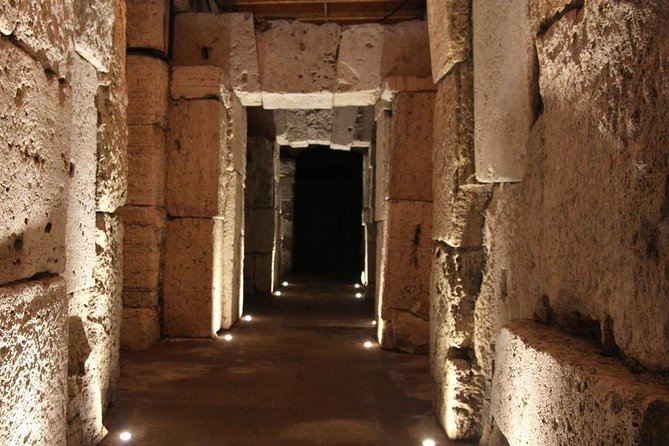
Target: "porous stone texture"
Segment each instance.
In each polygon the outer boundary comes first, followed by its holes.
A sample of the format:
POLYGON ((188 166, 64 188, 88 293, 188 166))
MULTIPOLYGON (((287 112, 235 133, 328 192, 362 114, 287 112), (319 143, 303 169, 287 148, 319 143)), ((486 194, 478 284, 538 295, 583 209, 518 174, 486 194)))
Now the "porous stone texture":
POLYGON ((337 75, 336 76, 337 56, 341 30, 339 25, 332 23, 317 25, 296 21, 272 21, 269 27, 257 31, 258 57, 263 97, 263 107, 273 109, 307 108, 320 109, 332 107, 337 75), (293 101, 294 97, 300 99, 299 103, 293 101))
POLYGON ((501 331, 497 341, 496 366, 492 398, 493 416, 510 445, 563 444, 595 445, 614 444, 659 446, 669 441, 669 426, 667 422, 669 407, 669 388, 667 381, 640 374, 635 374, 626 369, 621 360, 604 356, 602 351, 586 341, 568 336, 558 330, 529 321, 520 320, 511 323, 501 331))
POLYGON ((275 117, 276 135, 277 142, 281 145, 289 145, 295 148, 307 147, 310 145, 331 145, 332 137, 333 109, 305 109, 303 110, 276 110, 274 113, 275 117))
POLYGON ((76 52, 94 66, 100 72, 109 72, 112 63, 111 59, 114 55, 112 50, 113 42, 113 30, 116 17, 117 0, 105 0, 92 2, 85 0, 72 0, 76 21, 75 46, 76 52))
POLYGON ((467 0, 427 0, 428 11, 427 18, 429 33, 429 39, 432 67, 432 76, 435 84, 458 63, 468 59, 471 48, 471 2, 467 0))
POLYGON ((128 142, 127 119, 128 94, 126 72, 126 9, 124 0, 116 0, 113 26, 110 65, 108 73, 99 73, 100 86, 96 99, 98 111, 98 132, 96 202, 96 211, 101 212, 112 212, 124 205, 127 195, 127 182, 128 170, 127 147, 128 142))
POLYGON ((67 414, 68 426, 68 445, 86 445, 98 443, 108 433, 102 424, 103 417, 114 398, 120 372, 119 365, 123 272, 123 245, 124 233, 120 217, 99 212, 96 217, 96 232, 95 287, 72 293, 69 303, 69 332, 74 335, 69 341, 70 351, 79 352, 79 356, 73 357, 71 352, 68 376, 69 397, 67 414))
POLYGON ((64 280, 58 276, 38 280, 0 287, 0 399, 3 403, 0 409, 0 444, 7 445, 28 444, 66 446, 66 417, 68 350, 67 304, 64 280))
POLYGON ((184 99, 209 99, 216 98, 222 100, 226 100, 227 88, 228 81, 226 72, 220 67, 203 65, 204 66, 177 66, 172 68, 172 74, 170 82, 170 95, 173 100, 184 99))
POLYGON ((252 137, 248 137, 247 150, 246 200, 246 206, 250 208, 274 208, 276 201, 275 193, 276 185, 276 179, 278 167, 278 148, 272 140, 261 137, 252 137))
POLYGON ((361 105, 374 105, 382 81, 381 64, 384 48, 383 40, 384 34, 384 27, 379 24, 365 24, 342 28, 337 64, 337 77, 336 92, 334 99, 334 106, 361 105))
POLYGON ((165 202, 166 152, 166 132, 162 127, 155 125, 130 125, 128 129, 128 192, 127 205, 163 206, 165 202))
POLYGON ((157 308, 161 281, 161 252, 164 242, 166 224, 166 214, 164 209, 159 207, 139 206, 125 206, 120 213, 125 227, 124 250, 124 271, 123 304, 125 308, 157 308))
MULTIPOLYGON (((381 61, 381 78, 396 77, 411 77, 418 78, 431 77, 431 64, 429 40, 427 25, 426 21, 405 21, 390 25, 384 27, 383 46, 383 53, 381 61)), ((402 91, 412 90, 406 88, 402 91)))
POLYGON ((98 85, 96 68, 78 55, 75 55, 72 70, 73 105, 72 110, 72 143, 70 147, 69 169, 70 181, 66 228, 66 266, 64 276, 66 280, 66 290, 67 294, 94 286, 93 271, 95 264, 95 214, 97 126, 97 113, 95 101, 98 85))
POLYGON ((221 304, 212 302, 217 288, 221 289, 222 273, 214 268, 221 265, 223 252, 223 221, 219 219, 195 218, 180 218, 168 221, 165 254, 164 306, 163 308, 164 334, 170 337, 208 337, 214 335, 221 327, 221 322, 214 313, 214 306, 221 304))
POLYGON ((292 262, 294 246, 294 227, 293 223, 294 219, 295 189, 295 160, 289 159, 280 159, 280 185, 279 190, 280 212, 280 271, 282 278, 292 270, 292 262))
POLYGON ((128 11, 127 18, 127 44, 129 48, 138 48, 155 50, 163 53, 167 53, 169 40, 170 0, 128 0, 127 7, 128 11))
POLYGON ((160 339, 161 330, 158 312, 154 309, 136 308, 124 308, 122 314, 122 322, 121 345, 124 350, 139 351, 146 350, 154 344, 160 339))
POLYGON ((235 91, 245 107, 261 105, 261 90, 258 55, 252 14, 213 14, 195 13, 193 14, 176 14, 174 21, 174 38, 173 59, 175 66, 195 66, 212 65, 222 68, 226 75, 228 89, 235 91))
MULTIPOLYGON (((470 358, 458 358, 456 352, 452 356, 444 360, 444 372, 443 381, 445 385, 438 388, 436 398, 436 414, 450 438, 456 438, 466 440, 476 440, 480 436, 481 424, 479 419, 483 397, 483 376, 478 369, 473 369, 470 358)), ((493 446, 502 446, 500 443, 493 446)))
POLYGON ((534 119, 536 86, 534 61, 535 57, 529 23, 529 8, 526 0, 501 1, 475 0, 472 4, 474 68, 476 75, 474 79, 476 175, 480 182, 500 182, 519 181, 523 179, 529 133, 534 119), (510 113, 499 113, 501 109, 514 110, 510 113))
POLYGON ((160 59, 144 55, 130 54, 127 58, 128 94, 130 100, 128 104, 127 113, 128 124, 135 125, 157 125, 165 127, 167 122, 168 98, 168 83, 169 71, 167 63, 160 59))
POLYGON ((242 177, 237 171, 227 172, 225 184, 225 204, 221 223, 223 227, 221 254, 215 256, 214 271, 220 270, 221 280, 220 289, 215 283, 214 292, 214 311, 218 321, 213 323, 224 329, 230 329, 241 315, 242 309, 242 298, 244 254, 244 243, 243 236, 245 216, 244 211, 244 183, 242 177), (215 262, 220 259, 220 265, 215 262), (216 306, 220 304, 220 311, 216 306), (217 310, 220 314, 216 314, 217 310))
POLYGON ((355 125, 358 114, 358 106, 349 106, 347 107, 338 107, 334 108, 334 112, 332 126, 332 135, 331 148, 338 150, 350 150, 354 140, 355 125))
POLYGON ((59 77, 65 78, 68 74, 68 68, 73 48, 73 39, 76 23, 72 0, 48 0, 37 2, 29 0, 4 1, 0 7, 0 33, 6 36, 12 35, 18 44, 23 48, 45 68, 55 73, 59 77))
POLYGON ((0 157, 3 161, 0 174, 0 284, 30 277, 39 272, 61 273, 65 269, 65 255, 66 213, 69 186, 72 101, 70 88, 51 74, 46 73, 43 68, 23 51, 4 38, 0 36, 0 66, 5 67, 0 76, 0 134, 4 135, 0 141, 0 157))

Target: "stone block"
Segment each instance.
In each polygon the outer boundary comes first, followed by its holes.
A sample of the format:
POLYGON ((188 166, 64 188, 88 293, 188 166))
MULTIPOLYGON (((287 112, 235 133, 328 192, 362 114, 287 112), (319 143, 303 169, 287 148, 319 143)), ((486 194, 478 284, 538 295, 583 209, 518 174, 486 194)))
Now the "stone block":
POLYGON ((227 173, 225 180, 225 203, 222 218, 218 219, 223 228, 220 252, 216 253, 214 257, 214 271, 220 271, 220 280, 217 280, 213 298, 215 305, 220 305, 220 310, 215 309, 215 314, 218 310, 221 314, 216 314, 221 328, 228 329, 235 323, 241 313, 241 301, 244 255, 244 241, 243 237, 244 223, 244 183, 241 175, 234 171, 227 173))
POLYGON ((350 150, 354 140, 355 134, 355 124, 357 119, 359 106, 350 106, 348 107, 338 107, 334 108, 334 113, 332 121, 332 133, 331 148, 339 150, 350 150))
POLYGON ((387 197, 392 200, 415 200, 432 201, 432 142, 434 106, 434 93, 399 93, 393 106, 391 137, 388 148, 388 182, 387 197))
POLYGON ((144 55, 130 54, 127 59, 128 95, 129 99, 127 113, 128 125, 158 125, 162 127, 166 127, 168 108, 168 82, 169 72, 167 63, 160 59, 144 55))
POLYGON ((125 226, 123 278, 124 278, 123 301, 125 307, 156 308, 158 301, 158 291, 161 278, 161 253, 166 225, 166 214, 162 208, 142 206, 126 206, 121 210, 120 214, 125 226))
POLYGON ((336 71, 337 58, 340 36, 340 26, 333 23, 315 25, 297 21, 273 21, 270 27, 257 33, 259 69, 260 68, 264 108, 273 109, 292 109, 297 108, 328 109, 333 107, 333 92, 335 91, 337 78, 336 71))
POLYGON ((98 85, 96 68, 78 55, 75 55, 72 70, 73 105, 72 110, 72 142, 70 146, 70 181, 66 228, 66 266, 64 274, 67 293, 93 287, 94 283, 93 272, 96 254, 95 249, 95 222, 97 126, 97 113, 95 101, 98 85))
POLYGON ((24 0, 4 1, 0 6, 0 33, 6 36, 13 36, 17 43, 31 55, 36 58, 43 67, 55 73, 60 77, 64 78, 68 76, 68 70, 73 48, 72 41, 76 27, 74 10, 72 0, 48 0, 42 1, 24 0))
POLYGON ((426 21, 405 21, 384 27, 383 46, 383 53, 381 63, 381 78, 385 79, 389 77, 415 77, 420 78, 431 77, 431 63, 428 30, 426 21))
POLYGON ((254 267, 254 288, 256 292, 267 294, 271 294, 273 291, 273 274, 274 268, 272 259, 273 257, 271 253, 253 253, 254 261, 253 263, 254 267))
POLYGON ((503 328, 496 341, 496 362, 492 396, 492 415, 511 445, 564 444, 594 445, 613 444, 660 446, 669 440, 669 387, 666 382, 651 376, 631 373, 618 358, 603 356, 602 351, 588 341, 566 335, 556 329, 519 319, 503 328))
POLYGON ((455 194, 455 201, 447 207, 442 207, 437 213, 435 204, 433 238, 446 243, 450 246, 458 248, 475 248, 483 245, 483 228, 485 221, 485 212, 492 194, 492 185, 484 184, 468 184, 458 188, 455 194))
POLYGON ((342 29, 337 64, 337 79, 336 92, 334 96, 334 106, 367 105, 374 105, 383 80, 381 72, 381 66, 384 50, 384 26, 377 24, 364 24, 351 26, 342 29))
POLYGON ((154 309, 144 309, 124 308, 123 312, 121 338, 121 343, 122 349, 139 351, 146 350, 159 341, 160 337, 160 325, 158 312, 154 309))
POLYGON ((427 353, 429 345, 429 321, 410 312, 405 310, 392 310, 391 315, 391 319, 393 330, 393 341, 395 348, 408 353, 427 353))
POLYGON ((253 208, 274 208, 276 203, 275 190, 276 177, 278 173, 278 148, 272 140, 260 137, 251 137, 248 140, 247 153, 246 196, 246 206, 253 208))
POLYGON ((116 4, 118 0, 106 0, 93 2, 82 0, 74 0, 73 5, 76 22, 75 45, 76 52, 96 67, 97 71, 108 72, 111 64, 113 40, 113 29, 116 18, 117 10, 116 4))
POLYGON ((216 100, 183 100, 171 103, 170 112, 170 130, 168 139, 166 201, 168 213, 173 216, 208 217, 222 214, 224 204, 222 200, 224 195, 223 178, 229 159, 233 156, 228 152, 227 139, 228 128, 225 108, 222 103, 216 100))
POLYGON ((127 205, 160 206, 164 205, 165 199, 166 153, 166 133, 161 127, 154 125, 131 125, 128 129, 128 158, 129 162, 128 179, 128 192, 127 205))
POLYGON ((270 208, 262 208, 254 209, 252 208, 247 210, 247 215, 245 221, 246 228, 245 235, 246 251, 256 253, 271 253, 274 248, 274 233, 277 222, 278 213, 276 209, 270 208))
POLYGON ((127 38, 128 48, 134 48, 151 49, 167 54, 169 41, 170 0, 129 0, 127 4, 127 38))
POLYGON ((221 327, 220 315, 216 315, 214 307, 220 308, 220 302, 214 302, 213 297, 221 287, 223 278, 220 269, 215 271, 215 265, 220 267, 221 261, 224 224, 221 219, 193 218, 181 218, 168 221, 165 252, 164 293, 163 317, 165 335, 172 337, 208 337, 214 335, 221 327))
POLYGON ((177 66, 172 68, 172 75, 170 83, 170 95, 173 100, 186 99, 210 99, 214 98, 222 100, 227 99, 227 90, 229 82, 227 78, 227 73, 221 67, 210 65, 204 65, 200 66, 177 66))
POLYGON ((478 440, 481 436, 482 431, 481 414, 484 397, 484 381, 483 376, 477 369, 473 367, 468 359, 458 358, 449 358, 444 361, 443 377, 437 386, 436 413, 438 420, 450 439, 459 441, 478 440))
POLYGON ((126 18, 125 1, 121 0, 116 0, 115 18, 112 30, 112 43, 110 65, 107 73, 98 73, 98 78, 101 84, 96 100, 98 111, 98 132, 96 202, 96 211, 101 212, 112 212, 124 205, 127 195, 127 180, 128 170, 127 147, 127 114, 128 98, 126 72, 126 18))
POLYGON ((510 182, 522 180, 525 169, 525 159, 530 131, 534 118, 533 104, 535 91, 534 68, 535 55, 531 36, 527 2, 523 0, 503 1, 473 0, 472 7, 474 70, 476 74, 474 78, 476 177, 480 182, 510 182))
POLYGON ((410 310, 416 314, 425 315, 429 314, 429 277, 431 266, 431 260, 432 244, 431 237, 432 203, 415 201, 389 201, 388 206, 388 215, 383 240, 384 264, 383 269, 382 294, 382 317, 387 320, 391 320, 392 314, 391 309, 410 310))
POLYGON ((432 74, 435 84, 458 63, 468 59, 471 48, 471 2, 467 0, 428 0, 427 4, 428 10, 428 22, 430 50, 432 63, 432 74))
POLYGON ((277 142, 281 145, 289 145, 292 147, 307 147, 310 145, 330 145, 332 138, 333 109, 306 109, 304 110, 277 110, 275 113, 275 120, 277 135, 277 142))
POLYGON ((375 128, 375 112, 374 107, 370 106, 360 107, 358 111, 354 125, 352 146, 357 147, 370 147, 372 141, 375 128))
POLYGON ((174 43, 173 56, 174 64, 178 66, 191 66, 214 65, 227 71, 228 87, 236 93, 244 106, 261 106, 261 88, 253 18, 251 14, 216 14, 194 13, 194 14, 177 14, 174 23, 174 43))
POLYGON ((0 157, 3 161, 0 170, 0 284, 31 277, 40 272, 60 273, 64 271, 65 264, 66 213, 68 196, 72 106, 70 90, 54 76, 46 73, 42 67, 24 52, 4 38, 0 37, 0 66, 6 67, 0 79, 0 116, 4 117, 0 122, 0 157), (22 113, 16 113, 18 106, 22 113))
POLYGON ((66 424, 68 345, 67 306, 64 279, 57 277, 25 282, 16 285, 0 287, 0 399, 3 403, 0 419, 0 445, 17 445, 21 444, 66 446, 66 424))

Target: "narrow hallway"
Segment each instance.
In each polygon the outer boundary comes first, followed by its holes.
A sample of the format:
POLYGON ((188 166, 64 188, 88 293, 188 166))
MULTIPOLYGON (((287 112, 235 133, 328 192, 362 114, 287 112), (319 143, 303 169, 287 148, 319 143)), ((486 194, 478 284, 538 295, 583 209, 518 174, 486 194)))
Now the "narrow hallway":
POLYGON ((410 355, 380 350, 374 340, 372 299, 357 299, 354 283, 330 278, 293 277, 279 297, 259 296, 247 304, 246 315, 252 315, 252 320, 242 320, 230 333, 233 340, 212 342, 205 340, 161 342, 146 352, 125 354, 123 358, 118 402, 109 412, 105 422, 110 433, 103 445, 120 445, 119 434, 127 429, 133 436, 131 444, 152 445, 342 445, 419 445, 429 437, 439 445, 449 444, 431 412, 433 391, 429 373, 429 357, 424 355, 410 355), (364 348, 365 341, 373 341, 372 348, 364 348))

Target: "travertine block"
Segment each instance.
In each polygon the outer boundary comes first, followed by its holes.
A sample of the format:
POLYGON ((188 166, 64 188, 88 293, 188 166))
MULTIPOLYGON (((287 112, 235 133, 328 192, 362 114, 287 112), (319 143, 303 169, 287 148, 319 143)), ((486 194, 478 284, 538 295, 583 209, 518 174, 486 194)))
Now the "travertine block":
POLYGON ((229 329, 236 321, 240 314, 241 291, 243 275, 244 251, 244 243, 242 235, 244 228, 244 185, 242 177, 239 173, 233 171, 227 173, 225 180, 225 204, 222 217, 219 221, 222 226, 222 242, 221 252, 215 255, 214 270, 220 269, 220 288, 214 287, 214 303, 220 302, 220 315, 216 315, 219 319, 220 328, 229 329))
POLYGON ((618 359, 604 356, 601 351, 587 341, 568 336, 558 330, 529 321, 518 320, 503 328, 497 339, 496 350, 496 362, 492 398, 492 415, 511 445, 564 444, 594 445, 613 444, 660 446, 669 439, 669 427, 666 422, 669 411, 669 386, 649 376, 631 373, 618 359))
POLYGON ((70 182, 66 228, 66 267, 64 275, 67 293, 94 287, 93 271, 95 262, 95 205, 96 183, 97 113, 95 101, 98 85, 96 68, 78 55, 75 55, 72 70, 73 104, 72 127, 72 142, 70 148, 70 182))
POLYGON ((278 210, 271 208, 252 208, 247 210, 247 215, 245 221, 246 225, 245 236, 247 252, 260 253, 271 253, 274 248, 274 233, 277 222, 278 210))
POLYGON ((124 350, 146 350, 160 340, 160 325, 158 312, 154 309, 144 309, 124 308, 122 322, 121 345, 124 350))
POLYGON ((54 76, 47 74, 42 67, 24 52, 4 38, 0 38, 0 66, 6 67, 0 79, 0 116, 4 117, 0 122, 0 157, 3 161, 0 170, 0 284, 30 277, 39 272, 61 273, 65 267, 66 212, 68 198, 72 105, 69 89, 54 76), (15 112, 19 106, 22 113, 15 112))
POLYGON ((271 253, 255 253, 251 255, 254 257, 254 289, 259 292, 269 294, 273 292, 273 276, 274 266, 272 260, 273 257, 271 253))
POLYGON ((483 246, 483 227, 485 220, 485 211, 492 195, 492 185, 484 184, 468 184, 458 188, 455 194, 455 201, 445 208, 441 208, 439 212, 434 212, 434 221, 433 238, 446 243, 450 246, 458 248, 471 248, 483 246))
POLYGON ((429 41, 426 21, 405 21, 384 27, 383 53, 381 65, 381 75, 383 79, 390 77, 431 77, 431 65, 429 41))
POLYGON ((220 268, 223 251, 223 221, 219 219, 195 218, 181 218, 168 221, 165 254, 164 305, 163 309, 164 331, 168 337, 208 337, 216 333, 221 327, 220 315, 216 315, 214 307, 220 308, 220 302, 213 302, 214 296, 220 292, 223 278, 220 268))
POLYGON ((127 40, 129 48, 142 48, 151 49, 166 53, 168 49, 169 36, 170 0, 129 0, 127 4, 128 15, 127 16, 127 40))
POLYGON ((405 310, 392 310, 391 315, 391 319, 393 330, 393 342, 396 349, 410 353, 423 353, 427 352, 429 344, 429 321, 410 312, 405 310))
POLYGON ((168 108, 168 78, 169 72, 167 63, 160 59, 143 55, 129 54, 127 59, 128 93, 129 100, 127 113, 128 125, 157 125, 165 127, 168 108))
POLYGON ((252 15, 248 14, 196 14, 179 14, 175 17, 174 30, 174 43, 173 56, 174 64, 178 66, 192 66, 213 65, 226 69, 229 89, 235 91, 244 106, 254 106, 261 105, 261 92, 256 41, 252 15))
POLYGON ((415 201, 389 201, 388 206, 388 216, 383 243, 385 256, 383 276, 383 300, 382 317, 387 320, 391 319, 391 309, 399 309, 410 310, 417 314, 429 314, 429 277, 431 266, 431 254, 432 248, 431 233, 432 203, 415 201))
POLYGON ((170 97, 175 100, 182 99, 210 99, 215 98, 226 101, 229 81, 227 77, 228 73, 220 67, 211 65, 203 65, 199 66, 177 66, 172 68, 172 76, 170 82, 170 97))
POLYGON ((126 77, 126 13, 124 0, 115 0, 115 18, 112 30, 112 43, 110 65, 108 72, 97 74, 101 84, 96 100, 98 109, 98 133, 96 203, 96 211, 101 212, 112 212, 124 205, 127 195, 127 180, 128 170, 127 147, 127 113, 128 97, 126 77))
POLYGON ((531 36, 527 2, 523 0, 503 1, 476 0, 472 3, 474 75, 476 178, 482 182, 510 182, 522 180, 525 169, 525 161, 530 129, 533 123, 534 65, 534 50, 531 36), (510 110, 501 114, 500 110, 510 110))
POLYGON ((457 440, 476 440, 480 438, 482 429, 481 420, 481 411, 483 406, 484 380, 480 371, 473 367, 469 359, 455 358, 444 359, 443 377, 439 382, 436 394, 436 416, 450 439, 457 440))
POLYGON ((0 399, 3 403, 0 412, 0 445, 17 445, 21 444, 66 446, 66 413, 67 391, 68 347, 67 305, 64 279, 57 277, 31 281, 11 286, 0 287, 0 399))
POLYGON ((72 0, 47 0, 43 1, 23 0, 15 0, 13 1, 3 1, 0 5, 0 33, 6 36, 13 35, 19 45, 36 58, 43 66, 54 72, 60 77, 67 77, 68 66, 73 50, 72 39, 76 25, 72 0))
POLYGON ((338 107, 334 108, 334 113, 332 123, 332 135, 331 148, 339 150, 350 150, 354 140, 355 125, 359 107, 355 106, 350 106, 348 107, 338 107))
POLYGON ((434 107, 434 93, 399 93, 393 106, 392 121, 392 138, 387 150, 389 158, 388 172, 389 176, 388 182, 387 197, 392 200, 417 200, 432 201, 432 142, 434 107))
POLYGON ((275 113, 275 120, 277 135, 277 142, 281 145, 289 145, 292 147, 307 147, 310 145, 330 145, 332 138, 333 109, 305 109, 303 110, 277 110, 275 113))
POLYGON ((432 66, 432 74, 435 84, 458 63, 468 58, 471 47, 471 2, 467 0, 428 0, 427 4, 428 10, 428 18, 429 38, 432 66))
POLYGON ((373 105, 376 101, 379 90, 383 80, 381 70, 381 66, 384 49, 383 43, 384 35, 384 26, 377 24, 365 24, 347 27, 342 30, 337 63, 337 84, 334 99, 334 105, 338 107, 352 105, 373 105))
POLYGON ((77 53, 83 57, 90 63, 94 65, 98 71, 109 72, 111 63, 113 40, 113 30, 117 12, 117 0, 105 0, 92 2, 79 0, 72 1, 74 8, 74 16, 76 20, 75 48, 77 53))
POLYGON ((246 206, 252 208, 274 208, 276 203, 275 186, 279 160, 278 153, 278 148, 272 140, 260 137, 249 137, 247 148, 246 200, 246 206))
POLYGON ((165 204, 166 152, 166 133, 161 127, 154 125, 129 125, 128 154, 129 165, 128 176, 128 192, 127 205, 161 206, 165 204))
POLYGON ((264 107, 273 109, 308 108, 332 108, 332 94, 336 87, 336 73, 337 53, 340 36, 340 26, 333 23, 315 25, 297 21, 274 21, 269 28, 257 33, 259 68, 260 68, 264 107))
POLYGON ((142 206, 126 206, 121 210, 120 214, 125 226, 123 278, 124 276, 123 302, 125 307, 156 308, 158 301, 158 289, 161 277, 161 253, 166 225, 166 214, 162 208, 142 206))

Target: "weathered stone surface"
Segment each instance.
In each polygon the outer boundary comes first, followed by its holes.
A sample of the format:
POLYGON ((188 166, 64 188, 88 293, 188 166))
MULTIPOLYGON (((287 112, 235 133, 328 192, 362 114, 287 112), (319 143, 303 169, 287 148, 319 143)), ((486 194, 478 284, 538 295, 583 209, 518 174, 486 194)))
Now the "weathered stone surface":
POLYGON ((477 440, 481 435, 481 411, 483 399, 483 377, 477 369, 473 368, 469 360, 453 357, 445 360, 443 377, 437 390, 436 410, 438 419, 450 439, 457 440, 477 440))
POLYGON ((355 125, 358 114, 358 106, 351 106, 347 107, 335 107, 332 122, 332 135, 331 148, 339 150, 350 150, 354 140, 355 125))
POLYGON ((157 125, 165 127, 167 121, 168 103, 168 78, 169 72, 167 64, 163 60, 143 55, 130 54, 127 58, 128 88, 129 101, 127 114, 129 125, 157 125))
POLYGON ((378 92, 382 82, 381 64, 384 50, 384 27, 378 24, 365 24, 347 27, 342 29, 337 64, 337 79, 336 92, 334 98, 334 105, 338 107, 352 105, 371 105, 375 103, 378 92))
POLYGON ((340 36, 340 26, 334 23, 315 25, 302 22, 274 21, 268 29, 257 32, 259 69, 260 68, 264 107, 273 109, 308 108, 324 109, 333 107, 333 93, 335 89, 337 56, 340 36))
POLYGON ((73 105, 72 110, 72 142, 70 146, 69 170, 70 180, 66 228, 66 266, 64 276, 66 280, 66 292, 69 293, 94 286, 93 271, 95 264, 95 205, 96 183, 97 113, 95 101, 98 85, 96 68, 78 55, 75 55, 72 70, 73 105))
POLYGON ((279 145, 289 145, 294 148, 301 147, 307 147, 310 145, 330 145, 332 136, 333 109, 314 110, 310 109, 303 110, 279 110, 275 111, 276 138, 279 145))
POLYGON ((164 209, 158 207, 138 206, 126 206, 121 210, 120 214, 125 226, 124 253, 124 274, 123 303, 125 307, 155 308, 158 303, 158 291, 161 278, 161 254, 166 224, 166 215, 164 209))
POLYGON ((429 321, 406 310, 392 310, 391 320, 393 329, 393 342, 396 349, 410 353, 423 353, 427 352, 429 344, 429 321))
POLYGON ((392 136, 387 149, 389 158, 387 197, 392 200, 415 200, 432 201, 432 142, 434 107, 434 93, 399 93, 393 106, 391 130, 392 136))
POLYGON ((204 65, 200 66, 177 66, 172 68, 172 75, 170 83, 170 97, 175 100, 182 99, 210 99, 215 98, 223 100, 227 99, 227 87, 228 83, 227 74, 221 67, 209 65, 204 65))
POLYGON ((458 63, 468 59, 471 48, 471 2, 467 0, 428 0, 427 4, 428 10, 428 22, 430 50, 431 55, 433 80, 436 83, 458 63))
POLYGON ((523 179, 529 134, 534 118, 534 103, 537 86, 534 78, 534 51, 530 33, 528 4, 525 0, 502 1, 475 0, 472 5, 474 68, 476 75, 474 79, 476 174, 478 180, 484 182, 498 182, 519 181, 523 179), (513 110, 509 113, 500 113, 500 109, 513 110))
POLYGON ((3 161, 0 174, 0 284, 30 277, 39 272, 63 272, 65 265, 66 210, 68 200, 69 170, 72 107, 70 90, 55 77, 46 73, 42 67, 21 50, 0 36, 0 66, 7 67, 0 76, 0 132, 4 136, 0 140, 0 157, 3 161))
POLYGON ((76 26, 72 0, 47 0, 38 2, 31 0, 15 0, 0 4, 0 33, 6 36, 13 35, 20 46, 39 61, 43 67, 54 72, 60 77, 67 77, 68 65, 72 56, 74 31, 76 26))
POLYGON ((215 271, 215 265, 220 267, 221 262, 223 235, 223 221, 219 219, 195 218, 180 218, 168 221, 165 254, 164 307, 163 311, 164 333, 170 337, 208 337, 214 335, 221 327, 220 315, 214 314, 214 306, 220 308, 220 302, 213 302, 213 291, 221 288, 222 275, 220 269, 215 271))
POLYGON ((431 77, 431 65, 429 41, 427 25, 426 21, 405 21, 384 27, 383 53, 381 63, 381 75, 382 79, 389 77, 431 77))
POLYGON ((247 252, 262 253, 271 253, 274 248, 274 229, 277 222, 278 210, 273 208, 251 208, 247 210, 245 237, 246 248, 247 252))
POLYGON ((166 156, 166 133, 161 127, 154 125, 130 125, 128 129, 128 192, 127 205, 164 206, 165 198, 166 156))
POLYGON ((142 48, 151 49, 166 53, 168 49, 169 37, 170 0, 129 0, 127 4, 127 40, 129 48, 142 48))
POLYGON ((0 399, 3 403, 0 409, 0 444, 9 445, 30 444, 66 446, 66 412, 67 390, 68 348, 67 304, 64 279, 57 277, 35 281, 25 282, 17 285, 0 287, 0 399))
POLYGON ((113 44, 113 33, 114 23, 117 19, 117 0, 105 0, 92 2, 85 0, 74 0, 73 2, 76 31, 75 38, 75 46, 76 52, 96 67, 97 71, 108 72, 112 63, 111 59, 114 54, 112 50, 113 44))
POLYGON ((359 107, 358 112, 354 126, 352 147, 370 147, 372 141, 375 128, 375 112, 374 107, 370 106, 359 107))
MULTIPOLYGON (((387 211, 386 201, 388 196, 389 168, 389 155, 390 149, 394 143, 392 129, 392 111, 388 108, 381 108, 382 102, 379 102, 376 107, 377 124, 376 137, 376 144, 374 152, 375 159, 374 163, 376 171, 375 176, 375 194, 374 199, 375 219, 378 221, 386 219, 387 211)), ((379 260, 384 257, 378 255, 379 260)), ((382 246, 381 242, 376 246, 382 246)))
POLYGON ((384 281, 382 317, 387 320, 391 319, 391 309, 410 310, 419 315, 427 315, 429 311, 429 277, 431 266, 431 258, 432 244, 431 237, 432 203, 428 202, 408 201, 389 201, 388 206, 388 215, 384 238, 385 252, 384 281))
POLYGON ((225 203, 223 211, 223 217, 220 221, 223 227, 222 231, 221 252, 214 255, 214 271, 220 270, 220 287, 216 284, 214 288, 214 315, 218 320, 217 324, 224 329, 229 329, 236 321, 241 314, 241 306, 244 253, 244 244, 242 235, 244 228, 244 183, 242 177, 238 172, 227 172, 225 183, 225 203), (220 304, 220 311, 216 308, 220 304))
POLYGON ((223 177, 232 155, 227 149, 227 122, 225 109, 222 103, 216 100, 199 100, 187 101, 183 100, 171 103, 170 112, 170 128, 168 144, 166 200, 168 213, 173 216, 209 217, 222 214, 224 189, 223 184, 223 177))
POLYGON ((485 220, 484 214, 492 193, 492 186, 484 184, 467 184, 459 187, 455 194, 455 200, 449 207, 441 208, 439 213, 435 211, 434 220, 433 238, 446 243, 450 246, 458 248, 475 248, 483 245, 483 227, 485 220))
POLYGON ((96 100, 98 111, 98 133, 96 203, 96 211, 101 212, 113 212, 125 204, 127 189, 128 162, 127 157, 127 112, 128 98, 126 76, 126 41, 125 32, 126 20, 125 0, 115 0, 115 17, 112 33, 112 54, 109 71, 98 75, 101 84, 96 100))
POLYGON ((554 329, 528 321, 519 320, 512 323, 502 330, 497 342, 496 365, 492 401, 493 416, 511 445, 561 444, 597 445, 601 444, 664 445, 669 437, 669 427, 666 422, 669 409, 669 385, 642 374, 633 374, 625 368, 620 360, 603 356, 601 351, 585 340, 570 337, 554 329))
POLYGON ((256 40, 252 16, 248 14, 179 14, 175 17, 174 30, 174 43, 173 56, 174 64, 180 66, 191 66, 214 65, 222 68, 227 72, 228 87, 235 92, 245 106, 254 106, 261 105, 261 91, 256 40))
POLYGON ((158 312, 154 309, 146 309, 124 308, 122 315, 122 322, 121 345, 124 350, 132 350, 139 351, 147 349, 160 340, 160 326, 158 312))
POLYGON ((273 275, 274 267, 272 261, 273 257, 271 253, 254 253, 250 255, 254 257, 253 265, 254 267, 254 289, 258 292, 269 294, 273 292, 273 275))
POLYGON ((275 192, 279 163, 278 149, 273 141, 269 139, 260 137, 249 137, 247 147, 246 203, 246 206, 250 208, 274 208, 276 203, 275 192))

